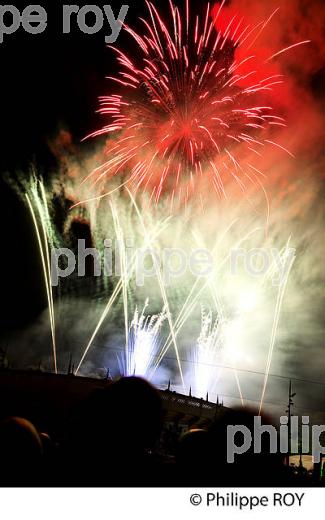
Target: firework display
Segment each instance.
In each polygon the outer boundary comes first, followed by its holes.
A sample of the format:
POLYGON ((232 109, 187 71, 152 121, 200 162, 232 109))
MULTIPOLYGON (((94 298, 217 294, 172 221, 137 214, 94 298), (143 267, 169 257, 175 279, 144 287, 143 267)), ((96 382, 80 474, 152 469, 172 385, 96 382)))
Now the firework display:
MULTIPOLYGON (((248 374, 258 375, 255 391, 260 413, 264 404, 277 343, 296 336, 294 324, 281 322, 286 295, 291 295, 293 313, 300 307, 302 298, 298 290, 302 278, 307 283, 306 269, 315 251, 296 264, 296 252, 317 235, 317 214, 307 236, 300 232, 295 203, 303 194, 298 181, 278 191, 268 179, 276 177, 272 153, 279 153, 292 162, 291 141, 286 143, 286 113, 274 101, 274 91, 286 81, 282 71, 269 65, 292 49, 309 42, 304 39, 262 56, 253 49, 261 34, 272 23, 277 10, 257 24, 248 24, 239 14, 230 15, 224 2, 196 7, 187 0, 179 7, 169 2, 168 13, 161 14, 156 4, 147 1, 147 16, 139 21, 141 29, 136 30, 124 22, 123 30, 132 41, 132 53, 114 46, 119 70, 110 80, 109 93, 100 97, 100 112, 105 124, 87 137, 105 136, 106 145, 85 160, 61 159, 64 167, 47 183, 36 172, 19 184, 33 224, 40 255, 48 307, 48 318, 52 347, 47 363, 54 372, 63 372, 67 354, 73 355, 75 375, 94 375, 96 365, 115 376, 139 374, 162 388, 171 380, 178 391, 213 400, 228 395, 244 406, 246 402, 245 382, 248 374), (101 267, 109 255, 115 267, 108 277, 103 270, 81 281, 75 273, 53 285, 53 251, 73 246, 74 230, 77 226, 87 228, 90 248, 96 248, 101 267), (192 260, 203 256, 211 269, 204 276, 193 272, 192 260), (141 272, 139 278, 139 251, 142 255, 141 272), (180 265, 185 257, 187 263, 181 273, 180 265), (58 218, 58 199, 62 215, 58 218), (260 263, 254 264, 256 255, 260 263)), ((70 260, 60 253, 56 266, 61 273, 68 270, 70 260)), ((310 181, 306 207, 311 207, 317 195, 310 181)))
POLYGON ((219 20, 223 17, 223 4, 212 10, 209 4, 197 14, 192 12, 189 3, 185 3, 185 13, 171 3, 169 21, 164 21, 154 3, 148 2, 149 19, 143 19, 143 32, 138 33, 125 24, 125 29, 135 41, 137 50, 131 57, 116 47, 117 60, 121 69, 117 76, 108 78, 119 84, 119 93, 100 97, 100 112, 107 121, 104 127, 90 135, 109 135, 106 153, 107 161, 90 175, 90 185, 105 191, 102 184, 114 176, 119 176, 122 185, 126 184, 131 187, 148 189, 151 197, 157 202, 166 192, 172 203, 185 201, 201 184, 209 184, 222 198, 226 196, 225 186, 233 179, 244 192, 247 184, 261 184, 264 175, 254 164, 254 156, 262 157, 266 146, 276 146, 290 154, 283 144, 274 141, 272 137, 277 128, 286 126, 283 117, 276 113, 268 95, 284 78, 278 73, 261 78, 260 66, 251 48, 260 31, 272 18, 252 28, 234 16, 224 30, 217 30, 219 20))

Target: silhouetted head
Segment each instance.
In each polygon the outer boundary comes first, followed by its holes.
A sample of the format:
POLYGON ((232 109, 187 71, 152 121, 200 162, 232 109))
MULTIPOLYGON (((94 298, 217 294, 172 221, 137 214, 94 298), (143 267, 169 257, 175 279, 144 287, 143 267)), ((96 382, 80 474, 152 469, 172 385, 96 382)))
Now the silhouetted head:
POLYGON ((1 471, 1 481, 11 483, 21 483, 28 484, 30 479, 32 481, 40 467, 43 450, 41 441, 38 433, 32 423, 25 419, 17 417, 12 417, 0 422, 0 449, 1 471))
POLYGON ((43 432, 39 434, 42 445, 43 454, 47 457, 51 455, 54 450, 54 445, 50 436, 46 433, 43 432))
POLYGON ((177 463, 178 463, 184 466, 200 466, 205 464, 211 454, 210 434, 206 430, 200 429, 192 429, 180 436, 177 452, 177 463))
POLYGON ((127 443, 134 449, 141 450, 153 447, 161 431, 162 425, 162 406, 159 394, 153 386, 143 379, 138 377, 126 377, 119 380, 108 388, 109 398, 109 411, 111 419, 111 432, 116 442, 122 446, 124 442, 127 450, 127 443))
POLYGON ((283 462, 283 456, 279 452, 279 441, 277 431, 267 416, 260 416, 258 411, 250 409, 228 409, 215 423, 211 430, 215 449, 215 465, 224 479, 225 484, 233 483, 235 485, 269 485, 281 482, 285 477, 283 462), (259 424, 266 426, 271 433, 265 432, 258 436, 259 424), (277 453, 271 453, 271 440, 277 444, 277 453), (247 443, 242 454, 237 453, 236 445, 239 448, 247 443), (234 452, 234 461, 230 463, 228 451, 234 452))
POLYGON ((125 464, 130 464, 154 445, 160 433, 162 424, 162 413, 161 400, 158 392, 146 381, 137 377, 127 377, 109 385, 104 389, 99 389, 93 392, 80 406, 72 420, 67 447, 67 455, 73 460, 92 467, 106 465, 115 467, 125 464))

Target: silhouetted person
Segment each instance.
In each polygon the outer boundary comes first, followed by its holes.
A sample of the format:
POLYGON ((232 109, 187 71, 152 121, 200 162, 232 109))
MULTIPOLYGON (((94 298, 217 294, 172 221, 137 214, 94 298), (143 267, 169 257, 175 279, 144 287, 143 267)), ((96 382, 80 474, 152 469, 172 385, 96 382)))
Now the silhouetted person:
POLYGON ((95 391, 79 408, 72 420, 68 439, 65 448, 65 458, 69 463, 71 470, 71 484, 76 483, 76 478, 83 485, 139 485, 145 483, 152 484, 155 479, 155 466, 151 453, 160 434, 162 423, 162 413, 161 400, 157 391, 146 381, 137 377, 123 378, 104 389, 95 391))
MULTIPOLYGON (((215 465, 215 485, 234 486, 263 486, 290 485, 288 471, 284 464, 284 457, 279 451, 279 439, 277 436, 277 453, 274 454, 270 453, 270 435, 264 432, 261 437, 261 452, 257 454, 257 448, 254 449, 254 417, 258 417, 258 412, 246 409, 228 409, 226 413, 216 421, 211 430, 213 437, 213 443, 215 447, 214 454, 214 460, 210 461, 215 465), (248 450, 242 454, 235 454, 233 463, 227 462, 227 445, 230 441, 227 438, 227 427, 241 425, 248 429, 252 438, 252 442, 248 450)), ((235 436, 235 443, 240 447, 243 443, 243 434, 238 432, 235 436)), ((265 416, 261 418, 262 420, 262 425, 271 425, 271 423, 265 416)))
POLYGON ((33 425, 28 420, 17 417, 12 417, 0 422, 0 484, 6 486, 21 486, 38 485, 42 483, 41 465, 43 452, 42 445, 39 434, 33 425))
POLYGON ((202 429, 192 429, 182 435, 179 440, 176 454, 177 474, 177 483, 183 486, 208 485, 211 480, 211 474, 215 468, 211 468, 211 459, 213 459, 213 447, 211 434, 209 432, 202 429))

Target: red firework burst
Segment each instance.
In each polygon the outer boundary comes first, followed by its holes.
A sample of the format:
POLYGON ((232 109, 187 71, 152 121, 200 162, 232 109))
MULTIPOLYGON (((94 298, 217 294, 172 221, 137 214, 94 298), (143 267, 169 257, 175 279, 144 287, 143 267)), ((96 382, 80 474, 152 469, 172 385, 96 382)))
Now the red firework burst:
POLYGON ((120 85, 120 92, 100 98, 100 113, 110 120, 105 126, 91 135, 111 134, 107 146, 107 161, 92 173, 94 184, 100 184, 113 176, 120 175, 122 184, 129 183, 148 190, 157 202, 165 192, 173 199, 177 196, 181 200, 187 199, 200 179, 208 179, 220 196, 224 196, 226 179, 233 178, 245 191, 245 182, 260 183, 259 178, 262 173, 247 160, 242 160, 244 147, 248 155, 262 155, 267 143, 284 148, 270 140, 270 129, 275 126, 285 126, 283 118, 276 115, 263 94, 272 90, 273 86, 283 81, 279 75, 272 75, 261 79, 261 70, 248 69, 249 63, 255 63, 250 51, 243 52, 244 47, 250 48, 262 29, 270 19, 252 29, 235 16, 228 23, 223 23, 223 3, 211 10, 209 3, 202 17, 190 14, 189 1, 185 0, 185 16, 170 2, 170 28, 164 22, 157 9, 151 2, 147 2, 149 14, 148 20, 141 19, 145 32, 140 35, 127 25, 123 27, 135 40, 138 51, 133 58, 118 49, 114 48, 121 69, 117 77, 110 78, 120 85))

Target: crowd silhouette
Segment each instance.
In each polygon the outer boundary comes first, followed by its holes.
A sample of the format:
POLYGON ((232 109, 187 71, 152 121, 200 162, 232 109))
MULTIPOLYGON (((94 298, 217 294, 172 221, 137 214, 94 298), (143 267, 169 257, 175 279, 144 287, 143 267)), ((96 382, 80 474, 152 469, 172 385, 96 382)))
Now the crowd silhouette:
POLYGON ((207 429, 194 428, 182 433, 174 429, 173 442, 166 448, 161 399, 157 390, 146 381, 137 377, 126 377, 93 392, 76 406, 70 414, 62 436, 59 441, 45 432, 39 432, 29 420, 19 417, 2 417, 0 424, 0 486, 183 486, 285 486, 313 484, 312 475, 303 469, 286 466, 283 456, 269 453, 269 444, 266 439, 259 454, 253 453, 252 449, 242 455, 238 455, 233 464, 227 463, 227 425, 243 424, 252 431, 254 414, 251 410, 228 410, 207 429))

